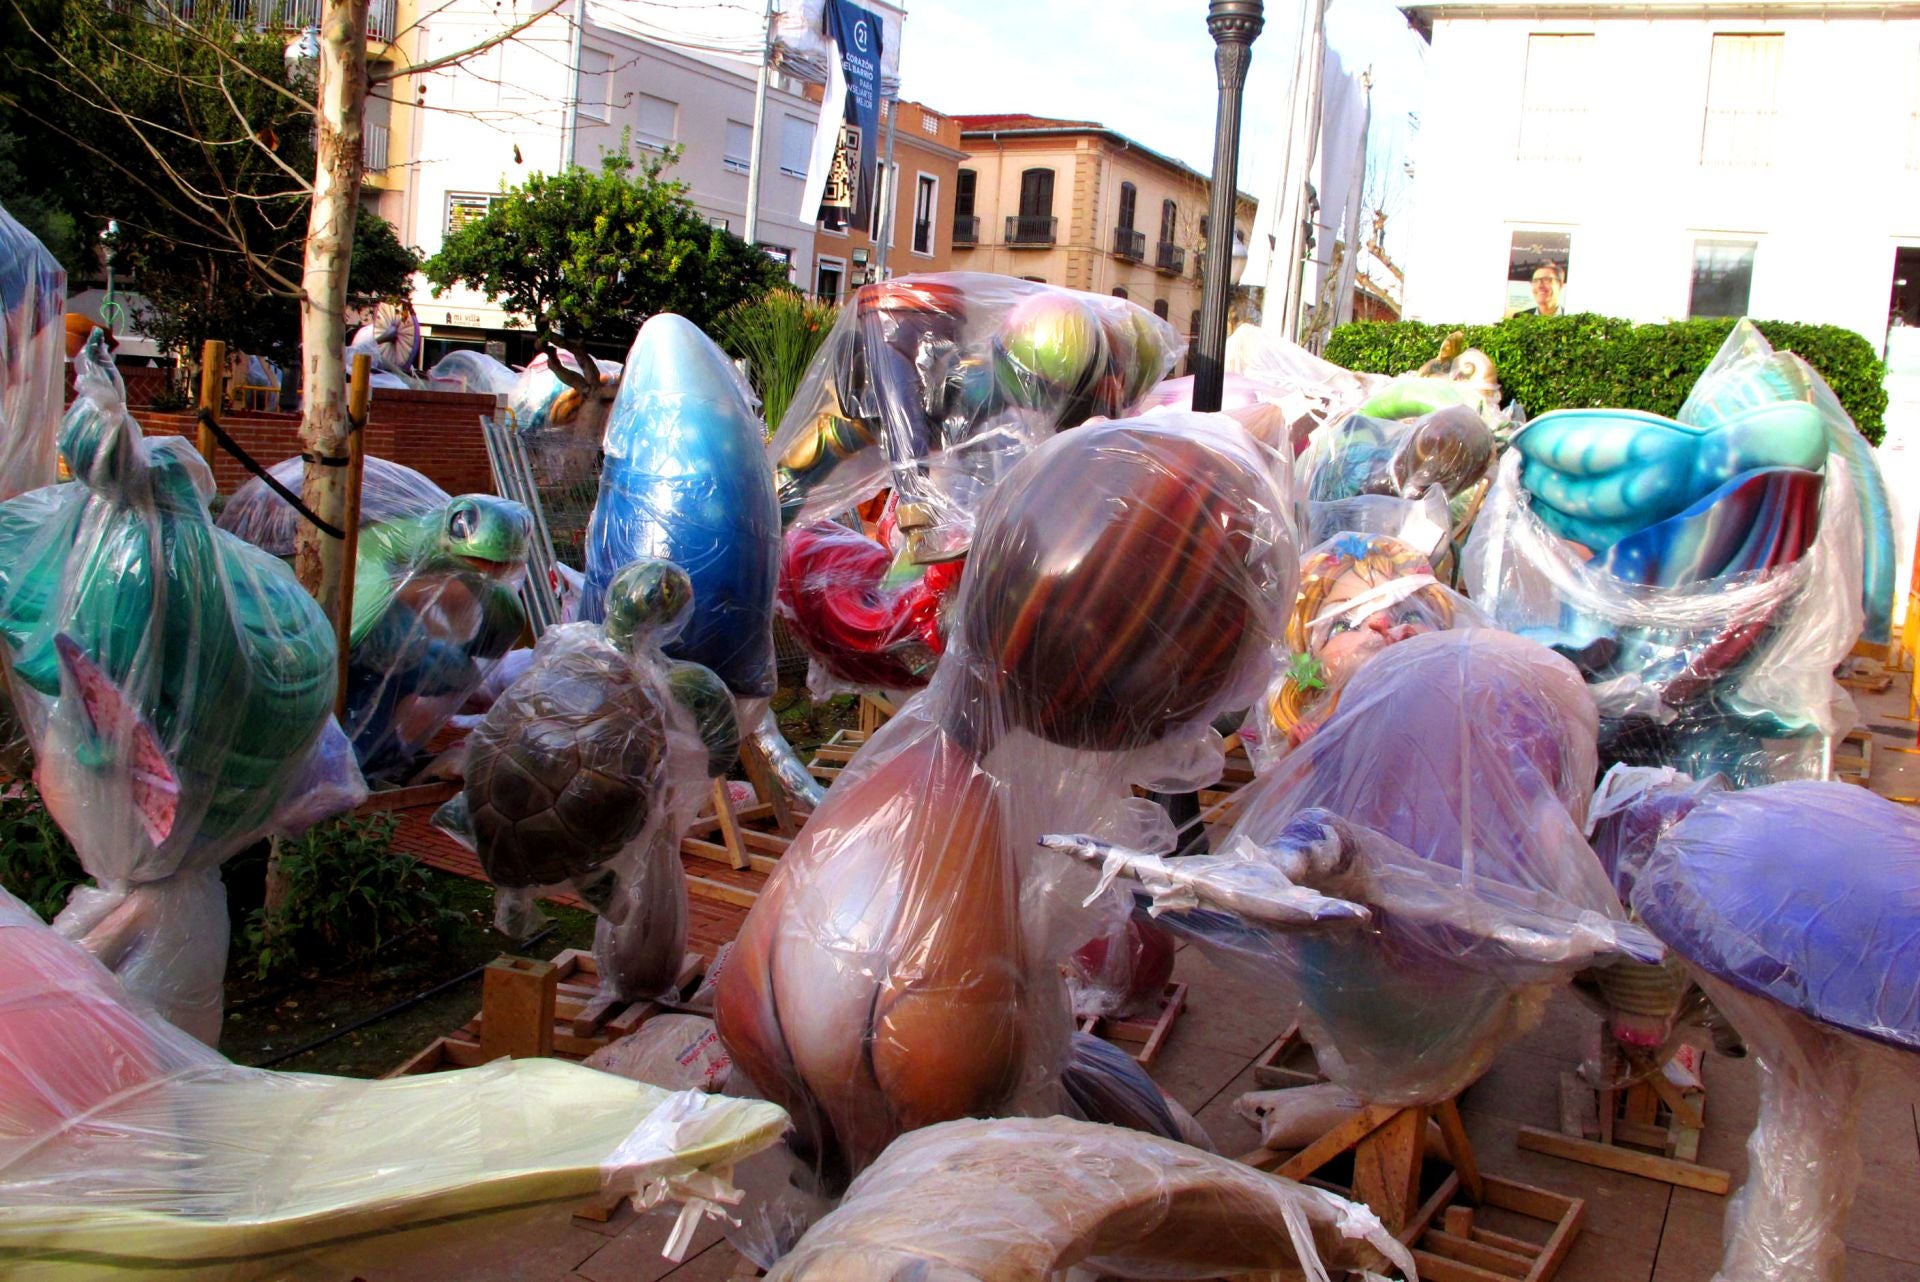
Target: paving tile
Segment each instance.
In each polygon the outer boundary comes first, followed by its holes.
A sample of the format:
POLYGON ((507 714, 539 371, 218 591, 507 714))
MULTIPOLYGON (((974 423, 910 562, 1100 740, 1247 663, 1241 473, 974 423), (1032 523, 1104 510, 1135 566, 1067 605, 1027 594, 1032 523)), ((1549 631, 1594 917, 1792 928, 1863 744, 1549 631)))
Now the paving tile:
POLYGON ((1557 1277, 1557 1282, 1647 1282, 1654 1277, 1655 1251, 1651 1244, 1624 1241, 1584 1229, 1575 1241, 1557 1277))
POLYGON ((1872 1253, 1908 1262, 1913 1276, 1920 1276, 1920 1183, 1911 1167, 1868 1161, 1863 1164, 1861 1181, 1843 1233, 1848 1244, 1872 1253))
POLYGON ((725 1282, 738 1277, 753 1277, 757 1271, 727 1243, 723 1241, 691 1258, 667 1276, 674 1282, 725 1282))
POLYGON ((1561 1074, 1575 1069, 1577 1057, 1539 1054, 1515 1047, 1504 1051, 1482 1077, 1461 1096, 1462 1108, 1502 1117, 1524 1124, 1557 1130, 1559 1113, 1559 1081, 1561 1074))
POLYGON ((1915 1262, 1893 1258, 1851 1247, 1846 1254, 1846 1282, 1912 1282, 1916 1275, 1915 1262))
POLYGON ((1148 1073, 1161 1088, 1190 1111, 1198 1111, 1248 1067, 1265 1043, 1251 1051, 1220 1049, 1197 1037, 1186 1037, 1182 1028, 1169 1038, 1148 1073))
POLYGON ((1710 1282, 1722 1258, 1722 1234, 1727 1199, 1715 1198, 1689 1190, 1676 1190, 1663 1227, 1653 1282, 1710 1282), (1680 1197, 1680 1193, 1691 1193, 1691 1197, 1680 1197))
POLYGON ((1199 947, 1189 947, 1177 956, 1175 978, 1189 985, 1188 1007, 1170 1036, 1169 1043, 1186 1037, 1209 1047, 1254 1056, 1271 1043, 1291 1021, 1288 1007, 1275 993, 1214 962, 1199 947))
POLYGON ((312 1275, 333 1280, 358 1277, 368 1282, 419 1282, 423 1279, 456 1279, 460 1282, 551 1282, 564 1277, 607 1243, 607 1239, 574 1225, 569 1202, 535 1210, 385 1234, 328 1254, 326 1273, 312 1275))
POLYGON ((1463 1119, 1482 1171, 1586 1200, 1585 1229, 1638 1250, 1656 1250, 1672 1189, 1668 1185, 1520 1149, 1517 1144, 1518 1122, 1489 1114, 1463 1110, 1463 1119))
MULTIPOLYGON (((672 1231, 678 1211, 656 1208, 635 1216, 618 1236, 602 1242, 601 1247, 575 1269, 590 1282, 654 1282, 675 1272, 686 1262, 669 1260, 661 1254, 661 1249, 672 1231)), ((708 1219, 697 1230, 686 1256, 687 1261, 723 1242, 723 1226, 719 1221, 708 1219)))
POLYGON ((1228 1157, 1238 1157, 1259 1146, 1259 1130, 1233 1111, 1233 1104, 1243 1094, 1264 1088, 1256 1081, 1252 1067, 1248 1066, 1221 1089, 1195 1113, 1195 1118, 1212 1138, 1216 1151, 1228 1157))

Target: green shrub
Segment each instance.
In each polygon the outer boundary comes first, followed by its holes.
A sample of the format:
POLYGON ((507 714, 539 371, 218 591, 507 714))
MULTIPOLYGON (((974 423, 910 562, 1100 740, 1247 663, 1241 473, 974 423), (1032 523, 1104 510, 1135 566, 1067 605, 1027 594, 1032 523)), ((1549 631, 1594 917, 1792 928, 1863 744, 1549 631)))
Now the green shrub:
MULTIPOLYGON (((1331 335, 1324 354, 1331 362, 1359 371, 1398 375, 1433 359, 1447 335, 1457 329, 1494 361, 1504 393, 1522 403, 1530 417, 1561 408, 1618 407, 1673 416, 1736 322, 1721 318, 1646 325, 1588 313, 1555 317, 1518 316, 1494 325, 1441 325, 1416 322, 1362 322, 1341 326, 1331 335)), ((1758 327, 1775 349, 1796 352, 1824 377, 1868 441, 1877 445, 1884 434, 1885 368, 1865 338, 1843 327, 1759 320, 1758 327)))
POLYGON ((299 838, 281 841, 278 867, 288 890, 277 913, 262 907, 251 914, 244 943, 260 979, 292 969, 319 966, 332 970, 364 959, 391 940, 413 932, 436 934, 460 919, 451 898, 416 858, 393 849, 394 819, 387 814, 320 825, 299 838))
POLYGON ((791 289, 776 289, 757 299, 740 303, 721 315, 714 324, 714 337, 731 356, 747 360, 752 384, 762 400, 767 429, 776 432, 808 368, 832 327, 838 313, 833 306, 810 301, 791 289))
POLYGON ((0 799, 0 885, 29 906, 44 919, 50 920, 63 908, 72 888, 88 880, 69 841, 45 808, 36 789, 30 783, 21 784, 0 799))

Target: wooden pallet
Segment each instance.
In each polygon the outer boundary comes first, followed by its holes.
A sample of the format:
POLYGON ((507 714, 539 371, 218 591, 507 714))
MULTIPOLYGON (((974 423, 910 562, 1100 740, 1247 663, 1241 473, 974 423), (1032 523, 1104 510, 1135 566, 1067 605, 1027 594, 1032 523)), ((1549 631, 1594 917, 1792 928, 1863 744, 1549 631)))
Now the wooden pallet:
POLYGON ((1327 1080, 1320 1071, 1314 1051, 1296 1024, 1291 1026, 1252 1064, 1256 1084, 1268 1089, 1282 1089, 1314 1084, 1327 1080))
POLYGON ((1182 982, 1170 982, 1161 994, 1159 1009, 1153 1015, 1128 1018, 1093 1016, 1080 1020, 1080 1031, 1104 1039, 1129 1050, 1135 1060, 1143 1067, 1150 1067, 1160 1052, 1186 1005, 1187 985, 1182 982))
POLYGON ((1831 774, 1834 779, 1867 787, 1871 778, 1875 743, 1873 734, 1863 728, 1854 728, 1835 744, 1831 761, 1831 774))
MULTIPOLYGON (((481 1011, 453 1034, 438 1039, 386 1076, 397 1077, 481 1065, 502 1057, 549 1057, 580 1061, 613 1041, 635 1032, 648 1018, 671 1011, 672 1005, 656 1001, 614 1002, 599 997, 597 967, 590 951, 575 949, 561 953, 549 963, 504 955, 486 968, 481 1011)), ((685 958, 677 986, 683 997, 690 995, 705 971, 705 957, 691 953, 685 958)))
MULTIPOLYGON (((1596 1089, 1569 1071, 1560 1076, 1560 1131, 1521 1126, 1518 1141, 1520 1148, 1722 1196, 1732 1187, 1730 1173, 1698 1162, 1699 1141, 1704 1125, 1705 1087, 1700 1075, 1702 1056, 1696 1047, 1683 1046, 1673 1059, 1678 1071, 1669 1072, 1667 1066, 1629 1087, 1596 1089)), ((1624 1056, 1609 1043, 1605 1068, 1610 1077, 1625 1076, 1624 1056)))
POLYGON ((1314 1183, 1366 1204, 1413 1253, 1420 1277, 1435 1282, 1545 1282, 1554 1277, 1569 1252, 1584 1215, 1584 1200, 1480 1172, 1454 1100, 1429 1107, 1367 1107, 1292 1156, 1258 1148, 1240 1160, 1287 1178, 1314 1183), (1540 1240, 1492 1230, 1475 1220, 1483 1207, 1545 1226, 1540 1240), (1423 1155, 1429 1120, 1437 1122, 1446 1144, 1447 1160, 1430 1164, 1423 1155), (1344 1183, 1321 1174, 1337 1165, 1351 1170, 1344 1183))

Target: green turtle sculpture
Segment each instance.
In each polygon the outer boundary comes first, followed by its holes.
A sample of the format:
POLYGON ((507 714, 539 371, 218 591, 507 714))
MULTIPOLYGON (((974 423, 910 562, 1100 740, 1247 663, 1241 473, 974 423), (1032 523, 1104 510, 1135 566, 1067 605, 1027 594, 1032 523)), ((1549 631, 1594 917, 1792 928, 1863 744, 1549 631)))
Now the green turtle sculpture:
POLYGON ((710 780, 725 774, 737 755, 739 732, 732 696, 714 672, 691 662, 670 663, 660 653, 690 618, 694 591, 685 571, 669 561, 639 561, 624 568, 609 585, 607 622, 564 624, 543 634, 530 667, 494 704, 468 741, 463 792, 437 814, 434 822, 474 848, 498 892, 496 925, 517 938, 533 925, 532 900, 538 888, 569 884, 602 918, 595 938, 604 992, 623 998, 658 997, 676 980, 686 936, 685 890, 677 844, 710 780))
MULTIPOLYGON (((367 459, 355 576, 345 725, 362 767, 370 776, 403 770, 484 678, 488 664, 505 654, 525 627, 518 589, 525 572, 532 519, 524 505, 483 493, 452 497, 424 475, 387 460, 367 459)), ((222 513, 220 526, 277 555, 291 557, 299 517, 264 481, 255 480, 238 491, 222 513)), ((302 461, 295 457, 271 469, 276 480, 297 488, 302 461)))
POLYGON ((76 361, 77 398, 62 427, 59 447, 75 481, 32 490, 0 505, 0 639, 4 639, 11 699, 32 744, 41 794, 98 886, 78 889, 56 925, 81 939, 174 1022, 207 1040, 217 1038, 228 927, 218 863, 267 832, 285 830, 291 805, 313 820, 300 794, 321 783, 311 772, 330 764, 346 790, 327 792, 351 806, 357 780, 331 719, 337 651, 326 617, 281 562, 216 529, 206 505, 214 486, 208 466, 181 437, 146 440, 124 405, 124 389, 97 335, 76 361))

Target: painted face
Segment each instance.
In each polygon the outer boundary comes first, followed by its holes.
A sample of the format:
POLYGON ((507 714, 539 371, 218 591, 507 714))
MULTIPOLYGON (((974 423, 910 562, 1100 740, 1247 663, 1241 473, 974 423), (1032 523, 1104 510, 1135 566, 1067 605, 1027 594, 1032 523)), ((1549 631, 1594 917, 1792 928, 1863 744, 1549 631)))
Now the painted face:
POLYGON ((1396 601, 1380 597, 1381 584, 1357 570, 1349 570, 1337 579, 1309 631, 1311 650, 1321 663, 1328 686, 1338 687, 1362 664, 1388 646, 1439 626, 1432 618, 1429 610, 1414 596, 1396 601))

